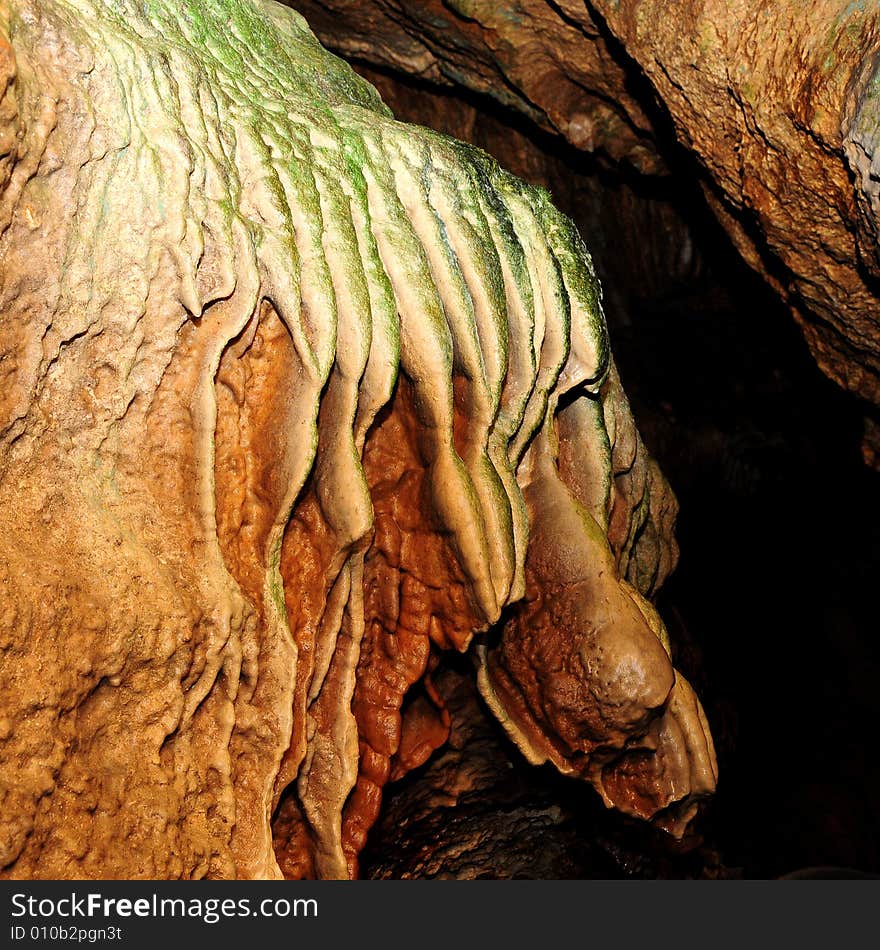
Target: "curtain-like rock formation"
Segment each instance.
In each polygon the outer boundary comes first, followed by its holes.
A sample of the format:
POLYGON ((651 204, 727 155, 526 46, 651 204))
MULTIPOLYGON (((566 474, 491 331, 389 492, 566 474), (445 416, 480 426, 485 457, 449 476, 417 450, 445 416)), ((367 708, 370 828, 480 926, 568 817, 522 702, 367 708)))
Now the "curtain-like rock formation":
MULTIPOLYGON (((420 76, 486 93, 566 138, 574 146, 651 172, 663 168, 656 148, 670 119, 677 139, 694 159, 708 203, 742 255, 789 304, 820 367, 843 386, 880 408, 880 250, 880 11, 875 4, 825 0, 805 6, 793 0, 768 5, 754 0, 690 0, 672 5, 660 0, 422 0, 416 4, 395 0, 289 0, 293 6, 307 13, 322 40, 344 53, 420 76)), ((869 423, 866 455, 872 459, 880 447, 877 423, 869 423)))
POLYGON ((716 780, 711 740, 696 697, 672 667, 663 625, 646 599, 674 564, 674 498, 638 439, 608 348, 595 278, 582 239, 542 192, 526 187, 477 150, 393 119, 372 88, 322 49, 298 15, 266 0, 2 0, 3 137, 0 218, 0 512, 0 726, 0 867, 11 877, 251 877, 352 875, 386 782, 425 760, 445 739, 450 721, 429 678, 438 650, 465 650, 478 634, 481 690, 525 755, 590 781, 608 803, 679 833, 716 780))

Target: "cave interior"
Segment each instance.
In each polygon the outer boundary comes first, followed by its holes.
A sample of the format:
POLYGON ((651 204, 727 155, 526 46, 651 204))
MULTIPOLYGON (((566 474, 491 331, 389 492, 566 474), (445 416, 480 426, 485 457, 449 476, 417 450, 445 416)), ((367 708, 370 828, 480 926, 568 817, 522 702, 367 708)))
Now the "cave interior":
MULTIPOLYGON (((872 805, 880 791, 874 732, 880 709, 880 661, 871 578, 880 566, 879 474, 866 465, 860 449, 866 405, 820 372, 789 312, 771 288, 745 264, 705 204, 693 158, 676 141, 661 112, 655 115, 666 173, 649 176, 603 155, 581 151, 484 95, 428 82, 354 58, 353 67, 375 85, 398 118, 436 129, 481 147, 522 178, 549 189, 555 203, 579 225, 600 276, 611 341, 639 430, 678 496, 680 561, 657 601, 670 629, 675 663, 698 688, 715 738, 720 774, 718 789, 682 842, 603 807, 598 798, 548 767, 532 769, 488 716, 477 725, 479 755, 505 763, 506 776, 449 807, 414 808, 430 778, 431 762, 389 788, 382 818, 368 840, 361 872, 370 877, 456 876, 455 858, 429 861, 439 842, 454 853, 476 834, 499 839, 477 863, 485 877, 558 878, 773 878, 785 876, 855 876, 880 874, 880 822, 872 805)), ((453 689, 468 691, 468 661, 446 658, 453 689)), ((470 716, 481 715, 477 698, 462 700, 470 716)), ((474 862, 460 862, 472 876, 474 862)))
POLYGON ((876 752, 880 670, 874 578, 880 568, 880 9, 843 0, 768 5, 695 0, 671 14, 659 0, 283 0, 0 0, 0 259, 2 274, 0 533, 0 764, 4 769, 0 876, 285 879, 679 879, 880 878, 880 766, 876 752), (413 125, 427 127, 486 151, 494 160, 413 125))

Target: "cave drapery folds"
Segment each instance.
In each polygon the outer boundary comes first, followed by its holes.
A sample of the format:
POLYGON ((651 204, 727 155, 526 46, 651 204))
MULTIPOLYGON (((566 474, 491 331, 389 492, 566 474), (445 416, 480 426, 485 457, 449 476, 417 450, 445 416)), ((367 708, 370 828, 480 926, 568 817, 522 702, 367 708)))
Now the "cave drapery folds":
POLYGON ((2 80, 0 386, 0 570, 5 598, 0 619, 0 767, 4 781, 0 865, 13 877, 351 877, 386 784, 420 763, 444 740, 450 723, 430 677, 445 650, 474 650, 483 697, 528 758, 590 781, 608 804, 680 833, 716 780, 712 743, 699 702, 671 662, 663 624, 648 599, 675 563, 675 499, 638 438, 611 356, 595 276, 581 237, 543 191, 525 186, 478 149, 394 120, 373 89, 319 45, 299 15, 266 0, 2 0, 2 80))

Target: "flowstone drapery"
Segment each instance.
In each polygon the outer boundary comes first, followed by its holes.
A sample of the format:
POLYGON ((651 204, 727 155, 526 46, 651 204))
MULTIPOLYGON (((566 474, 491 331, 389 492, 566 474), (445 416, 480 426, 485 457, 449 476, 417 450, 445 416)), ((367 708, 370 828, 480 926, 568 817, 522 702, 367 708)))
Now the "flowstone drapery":
POLYGON ((680 832, 716 780, 712 744, 697 698, 670 663, 663 625, 646 598, 674 565, 674 499, 639 441, 610 357, 594 274, 581 240, 545 193, 526 187, 477 150, 394 120, 371 88, 320 47, 298 14, 262 0, 2 0, 0 386, 0 709, 0 866, 12 877, 352 876, 386 782, 420 763, 445 739, 449 721, 429 678, 440 650, 465 650, 477 634, 481 692, 525 755, 591 781, 607 803, 680 832))
POLYGON ((788 305, 822 371, 866 402, 865 460, 880 467, 880 290, 880 5, 849 0, 814 0, 808 7, 798 0, 677 0, 430 0, 286 0, 307 17, 321 39, 338 52, 438 84, 458 86, 492 98, 597 159, 655 175, 671 162, 678 177, 699 183, 708 206, 741 256, 788 305))

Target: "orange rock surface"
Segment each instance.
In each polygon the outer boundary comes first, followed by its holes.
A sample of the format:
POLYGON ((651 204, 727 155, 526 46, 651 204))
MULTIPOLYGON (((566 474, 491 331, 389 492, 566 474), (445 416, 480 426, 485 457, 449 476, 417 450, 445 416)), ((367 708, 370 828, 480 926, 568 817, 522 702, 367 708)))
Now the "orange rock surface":
POLYGON ((529 760, 550 762, 592 783, 608 803, 681 832, 700 798, 715 789, 714 752, 698 701, 671 663, 663 624, 646 599, 674 564, 674 498, 638 438, 608 348, 597 283, 582 239, 541 190, 528 188, 479 151, 429 131, 395 122, 372 88, 320 47, 299 16, 268 0, 168 4, 160 0, 1 0, 3 137, 0 213, 0 710, 0 869, 11 878, 351 877, 386 783, 422 762, 445 740, 450 720, 430 678, 439 651, 475 649, 483 695, 529 760))

